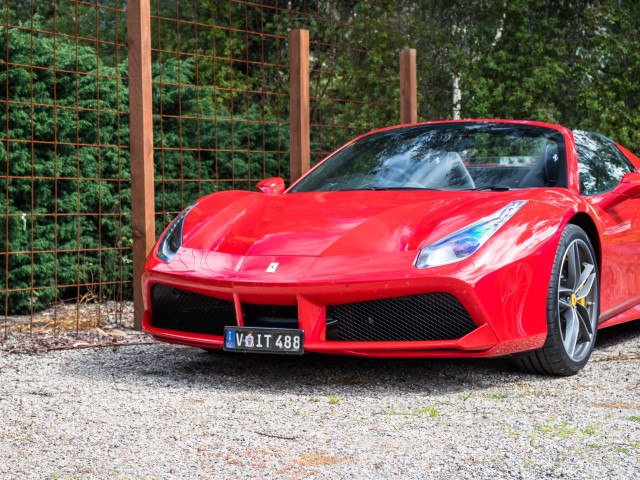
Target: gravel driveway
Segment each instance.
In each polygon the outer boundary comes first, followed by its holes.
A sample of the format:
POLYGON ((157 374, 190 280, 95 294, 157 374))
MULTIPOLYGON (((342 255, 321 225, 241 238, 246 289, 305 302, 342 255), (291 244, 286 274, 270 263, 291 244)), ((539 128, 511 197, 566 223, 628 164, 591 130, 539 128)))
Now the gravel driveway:
POLYGON ((206 353, 198 349, 163 344, 60 351, 36 355, 14 354, 0 357, 0 478, 112 478, 116 479, 227 478, 554 478, 640 478, 640 322, 601 331, 597 348, 585 372, 570 378, 548 378, 515 372, 507 360, 387 360, 309 355, 297 358, 206 353))

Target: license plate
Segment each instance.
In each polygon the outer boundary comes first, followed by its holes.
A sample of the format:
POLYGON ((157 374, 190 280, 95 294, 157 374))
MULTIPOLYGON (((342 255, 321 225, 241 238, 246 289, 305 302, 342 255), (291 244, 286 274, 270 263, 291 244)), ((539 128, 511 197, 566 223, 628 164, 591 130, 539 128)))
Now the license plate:
POLYGON ((256 327, 234 327, 226 326, 224 333, 224 351, 235 351, 265 353, 288 354, 304 354, 304 331, 296 329, 279 329, 256 327))

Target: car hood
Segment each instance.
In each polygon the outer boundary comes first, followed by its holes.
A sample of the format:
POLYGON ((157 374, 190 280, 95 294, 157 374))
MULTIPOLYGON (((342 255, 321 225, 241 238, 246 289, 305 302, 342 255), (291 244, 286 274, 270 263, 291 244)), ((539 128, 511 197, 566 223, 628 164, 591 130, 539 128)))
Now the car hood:
POLYGON ((526 191, 500 192, 379 191, 294 193, 272 196, 256 193, 234 191, 211 195, 200 201, 187 217, 184 230, 184 247, 240 255, 263 256, 318 256, 394 252, 419 249, 498 210, 510 201, 522 199, 526 191))

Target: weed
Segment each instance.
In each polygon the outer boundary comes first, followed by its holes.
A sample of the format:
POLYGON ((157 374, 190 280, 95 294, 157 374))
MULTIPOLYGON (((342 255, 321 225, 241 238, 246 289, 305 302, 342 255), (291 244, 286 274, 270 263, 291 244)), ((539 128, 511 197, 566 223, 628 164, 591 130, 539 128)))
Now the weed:
POLYGON ((591 435, 595 434, 597 427, 593 426, 589 426, 582 430, 583 435, 584 434, 587 435, 591 435))
POLYGON ((330 395, 329 398, 329 403, 333 405, 336 405, 340 403, 340 398, 334 395, 330 395))
POLYGON ((555 435, 563 439, 565 439, 574 434, 577 429, 578 428, 571 428, 567 427, 567 421, 565 420, 557 431, 555 435))
POLYGON ((320 398, 318 397, 312 397, 308 400, 311 402, 316 402, 316 403, 320 402, 320 398))
POLYGON ((553 429, 553 425, 549 424, 543 424, 539 426, 540 431, 543 433, 549 433, 553 429))
POLYGON ((398 429, 403 426, 412 424, 414 422, 411 420, 407 420, 407 421, 399 423, 395 423, 394 425, 396 429, 398 429))
POLYGON ((627 418, 629 419, 627 420, 630 420, 636 422, 640 422, 640 416, 631 416, 627 418))
POLYGON ((502 400, 507 398, 511 395, 509 393, 503 392, 496 392, 498 393, 488 394, 486 396, 487 398, 492 399, 502 400))
MULTIPOLYGON (((567 421, 564 419, 560 425, 553 425, 549 423, 538 426, 538 428, 542 433, 547 434, 554 437, 559 437, 565 439, 571 436, 576 432, 577 428, 573 428, 567 427, 567 421)), ((595 430, 593 427, 587 427, 583 432, 592 428, 595 433, 595 430)))
POLYGON ((427 414, 433 418, 437 417, 440 413, 440 411, 434 406, 430 406, 432 407, 429 407, 425 410, 427 414))
POLYGON ((473 391, 469 391, 466 395, 460 395, 460 399, 463 401, 465 401, 469 399, 474 393, 473 391))

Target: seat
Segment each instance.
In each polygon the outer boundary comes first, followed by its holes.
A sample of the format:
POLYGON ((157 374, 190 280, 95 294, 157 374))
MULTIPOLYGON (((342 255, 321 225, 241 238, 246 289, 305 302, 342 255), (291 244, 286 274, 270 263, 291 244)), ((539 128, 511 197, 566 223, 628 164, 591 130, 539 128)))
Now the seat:
POLYGON ((534 187, 557 186, 562 172, 562 167, 558 150, 558 146, 554 143, 546 145, 542 155, 531 170, 521 181, 518 186, 526 188, 534 187))

